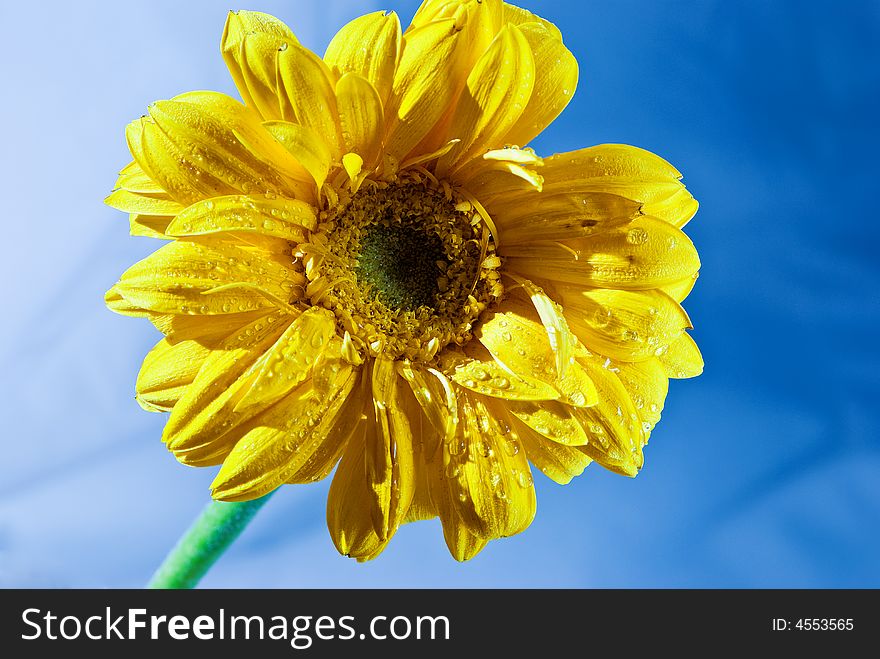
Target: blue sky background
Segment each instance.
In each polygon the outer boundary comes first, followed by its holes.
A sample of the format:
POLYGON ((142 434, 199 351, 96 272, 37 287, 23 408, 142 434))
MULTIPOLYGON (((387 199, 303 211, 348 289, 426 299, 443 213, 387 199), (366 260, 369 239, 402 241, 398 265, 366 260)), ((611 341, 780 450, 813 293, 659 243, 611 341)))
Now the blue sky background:
MULTIPOLYGON (((450 559, 435 521, 406 526, 379 560, 362 566, 336 554, 323 521, 328 482, 282 489, 203 582, 209 587, 880 587, 880 439, 878 357, 879 224, 874 206, 880 172, 877 162, 880 107, 880 4, 873 2, 655 0, 575 3, 533 0, 528 7, 557 23, 581 65, 581 83, 572 105, 534 145, 544 154, 604 142, 625 142, 648 148, 675 163, 703 207, 688 229, 703 258, 700 282, 686 304, 708 367, 701 379, 673 382, 663 418, 646 452, 646 467, 635 481, 593 467, 567 488, 537 476, 539 507, 535 523, 521 536, 496 542, 467 565, 450 559)), ((5 84, 0 178, 4 183, 3 313, 0 335, 3 428, 0 467, 0 586, 140 587, 206 501, 213 471, 180 467, 158 441, 165 417, 142 412, 132 397, 141 358, 158 338, 149 323, 115 316, 103 307, 102 294, 128 265, 156 248, 159 242, 127 237, 127 216, 101 205, 128 156, 122 130, 154 100, 197 88, 235 93, 218 48, 228 1, 5 3, 0 77, 5 84)), ((373 9, 395 9, 407 23, 417 3, 340 0, 254 1, 243 7, 273 13, 288 22, 304 43, 320 52, 342 22, 373 9)))

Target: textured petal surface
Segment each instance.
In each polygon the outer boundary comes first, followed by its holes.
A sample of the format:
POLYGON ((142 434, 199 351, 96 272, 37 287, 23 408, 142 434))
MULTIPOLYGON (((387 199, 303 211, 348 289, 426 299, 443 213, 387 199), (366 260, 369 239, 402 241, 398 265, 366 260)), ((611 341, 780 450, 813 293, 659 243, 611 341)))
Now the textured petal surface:
POLYGON ((443 115, 453 96, 454 89, 452 83, 455 78, 461 30, 452 18, 428 24, 406 34, 403 53, 396 73, 386 115, 386 152, 400 162, 420 142, 443 115))
POLYGON ((504 142, 519 145, 527 144, 547 127, 565 108, 573 97, 577 86, 578 76, 578 64, 572 53, 564 46, 556 28, 551 24, 532 21, 519 24, 519 29, 531 48, 534 62, 535 79, 533 91, 526 106, 517 122, 508 132, 504 142))
POLYGON ((637 218, 629 224, 580 239, 557 243, 539 243, 531 245, 502 245, 499 250, 507 259, 507 266, 513 271, 529 277, 553 280, 587 286, 636 290, 654 288, 691 276, 699 270, 700 261, 692 242, 682 231, 663 221, 645 216, 637 218))
POLYGON ((112 290, 113 299, 122 298, 119 302, 109 301, 111 308, 122 304, 144 310, 160 313, 199 314, 222 314, 240 312, 271 306, 270 300, 258 291, 263 290, 278 298, 287 299, 293 287, 292 271, 287 267, 284 254, 258 253, 245 247, 230 243, 185 241, 175 241, 161 248, 126 271, 112 290), (250 287, 214 290, 228 284, 245 284, 250 287))
POLYGON ((399 58, 402 41, 401 28, 397 15, 393 12, 387 13, 379 11, 356 18, 340 29, 328 46, 323 59, 340 79, 347 73, 356 74, 369 82, 377 90, 378 96, 383 105, 390 95, 399 58))
POLYGON ((347 439, 342 433, 334 433, 342 414, 346 414, 346 402, 358 379, 358 374, 342 363, 336 363, 332 381, 334 386, 327 392, 318 391, 307 381, 287 397, 244 424, 234 434, 240 434, 233 450, 224 461, 223 466, 212 484, 212 496, 217 499, 230 501, 254 499, 264 495, 292 478, 308 458, 327 442, 338 442, 347 439))
POLYGON ((437 175, 443 175, 449 169, 453 169, 456 163, 467 160, 492 148, 503 146, 503 138, 521 117, 523 111, 531 96, 535 78, 535 67, 530 45, 520 30, 512 25, 500 31, 487 50, 476 63, 469 75, 464 90, 458 100, 448 133, 449 139, 460 139, 459 143, 437 161, 437 175))
POLYGON ((228 68, 243 99, 248 106, 256 109, 264 119, 283 119, 284 115, 278 77, 277 59, 279 50, 287 44, 299 43, 293 33, 284 23, 267 14, 249 11, 234 11, 229 13, 221 42, 221 49, 228 68))

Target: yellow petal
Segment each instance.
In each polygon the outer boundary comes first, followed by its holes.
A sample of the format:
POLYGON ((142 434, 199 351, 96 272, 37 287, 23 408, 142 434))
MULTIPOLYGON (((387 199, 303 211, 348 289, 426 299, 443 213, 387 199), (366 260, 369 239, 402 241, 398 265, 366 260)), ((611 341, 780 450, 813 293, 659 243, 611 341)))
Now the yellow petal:
POLYGON ((444 525, 457 513, 471 534, 488 539, 510 536, 520 532, 529 526, 534 516, 536 502, 530 469, 524 452, 518 450, 510 427, 487 407, 488 399, 474 398, 463 392, 459 397, 459 434, 455 441, 443 443, 443 472, 441 478, 445 485, 439 508, 444 525))
POLYGON ((221 42, 221 50, 226 64, 245 103, 259 111, 264 119, 283 119, 277 76, 277 54, 283 44, 298 43, 296 37, 284 23, 267 14, 248 11, 231 11, 228 16, 221 42))
POLYGON ((185 206, 204 198, 230 193, 236 191, 225 182, 204 171, 196 165, 197 159, 194 155, 185 153, 175 143, 170 140, 151 119, 143 117, 129 124, 126 133, 131 153, 138 162, 161 187, 168 192, 170 197, 185 206))
POLYGON ((324 185, 333 159, 331 148, 323 137, 308 127, 287 121, 270 121, 263 124, 264 128, 283 146, 310 175, 319 189, 324 185))
POLYGON ((538 434, 557 443, 569 446, 581 446, 588 444, 589 438, 575 414, 574 407, 555 401, 532 402, 528 401, 508 401, 505 406, 510 413, 525 425, 538 434))
POLYGON ((696 377, 703 372, 704 364, 702 356, 693 338, 688 333, 683 333, 664 350, 659 351, 657 355, 669 378, 682 379, 696 377))
POLYGON ((660 290, 628 291, 609 289, 584 289, 569 285, 558 285, 554 289, 559 295, 572 329, 588 349, 623 361, 644 360, 653 357, 657 350, 675 340, 691 323, 685 311, 670 297, 660 290))
POLYGON ((452 18, 431 23, 407 33, 401 59, 395 75, 392 92, 386 112, 386 152, 400 163, 441 118, 449 105, 455 92, 453 84, 456 75, 460 29, 452 18))
POLYGON ((578 82, 578 66, 577 61, 558 36, 558 30, 548 28, 544 23, 528 22, 519 25, 520 30, 531 48, 534 60, 535 82, 531 96, 517 123, 510 129, 505 138, 506 142, 519 145, 527 144, 547 127, 565 108, 573 97, 578 82))
POLYGON ((668 379, 663 366, 658 359, 654 358, 639 362, 620 362, 615 365, 618 369, 617 376, 626 389, 642 422, 644 437, 646 443, 654 426, 659 422, 664 403, 668 390, 668 379))
POLYGON ((550 36, 558 41, 562 42, 562 35, 559 29, 551 22, 536 15, 529 11, 505 2, 503 4, 503 22, 510 23, 521 26, 531 23, 538 23, 547 31, 550 36))
POLYGON ((119 188, 135 193, 151 196, 155 196, 167 198, 167 194, 158 183, 153 180, 136 162, 132 162, 121 171, 114 187, 119 188))
POLYGON ((378 161, 384 133, 384 123, 382 102, 376 88, 365 78, 355 73, 346 73, 338 81, 336 87, 337 102, 343 141, 346 152, 357 153, 367 164, 368 168, 372 168, 378 161))
POLYGON ((154 238, 166 239, 170 238, 164 233, 171 220, 171 216, 144 215, 135 213, 129 214, 130 235, 154 238))
POLYGON ((581 423, 589 438, 589 443, 578 447, 584 453, 607 469, 624 475, 635 476, 643 463, 642 448, 644 444, 643 431, 638 414, 628 393, 608 362, 604 364, 597 358, 581 359, 581 365, 587 370, 599 393, 599 401, 595 406, 587 408, 573 408, 572 412, 581 423))
POLYGON ((673 298, 676 302, 680 303, 684 301, 693 289, 699 276, 697 271, 693 275, 684 278, 672 283, 661 286, 660 289, 673 298))
POLYGON ((537 380, 554 387, 559 393, 558 397, 573 405, 589 405, 595 399, 595 391, 580 369, 570 366, 563 375, 558 372, 556 354, 550 344, 547 331, 538 318, 535 309, 519 299, 511 297, 497 310, 483 317, 482 321, 475 331, 475 336, 490 352, 498 363, 507 371, 527 381, 537 380))
POLYGON ((117 189, 107 197, 104 201, 108 206, 129 213, 159 216, 172 216, 182 211, 185 206, 167 197, 159 197, 136 193, 123 189, 117 189))
POLYGON ((145 357, 136 382, 136 399, 143 408, 149 411, 169 411, 183 395, 196 376, 212 350, 195 340, 172 341, 165 337, 145 357))
POLYGON ((329 311, 320 307, 312 307, 298 316, 261 360, 261 364, 248 388, 235 407, 236 412, 255 405, 265 405, 276 401, 288 394, 307 378, 328 344, 335 331, 335 316, 329 311))
POLYGON ((380 540, 375 532, 371 514, 372 488, 368 480, 365 467, 365 449, 364 432, 368 422, 364 422, 355 430, 343 455, 332 481, 327 502, 327 525, 334 544, 341 554, 364 560, 372 558, 382 551, 389 540, 380 540))
POLYGON ((220 443, 230 451, 234 442, 223 443, 224 435, 244 420, 251 417, 234 411, 235 404, 252 379, 251 367, 265 351, 274 344, 293 319, 276 313, 263 316, 235 332, 217 349, 213 350, 194 381, 174 407, 163 432, 163 440, 179 460, 184 451, 220 443))
POLYGON ((243 328, 264 318, 267 314, 267 310, 261 309, 255 311, 240 313, 232 313, 218 316, 185 315, 163 314, 151 314, 150 319, 158 330, 174 341, 179 341, 191 339, 196 340, 201 344, 211 348, 221 348, 226 340, 243 328))
POLYGON ((314 229, 317 223, 316 212, 310 205, 300 201, 280 198, 268 199, 257 197, 234 195, 214 198, 194 204, 178 215, 169 225, 165 231, 167 235, 180 237, 206 235, 229 232, 257 233, 268 236, 273 236, 294 242, 301 242, 305 237, 304 229, 314 229))
POLYGON ((464 345, 461 352, 450 350, 442 352, 438 358, 438 366, 448 378, 457 384, 477 393, 509 400, 553 400, 559 397, 559 392, 552 386, 542 380, 525 375, 515 374, 497 362, 493 356, 478 342, 472 341, 464 345))
POLYGON ((645 216, 637 218, 627 225, 611 228, 595 235, 562 243, 542 243, 530 245, 501 245, 499 252, 506 257, 505 265, 511 271, 532 278, 551 280, 587 286, 636 290, 654 288, 677 281, 698 271, 700 263, 696 250, 688 237, 676 227, 657 219, 645 216))
MULTIPOLYGON (((504 160, 486 159, 485 154, 483 159, 471 160, 451 175, 451 180, 467 189, 478 190, 482 200, 496 202, 509 196, 512 191, 538 193, 543 189, 543 177, 539 174, 540 167, 529 164, 524 165, 512 160, 504 160)), ((530 198, 522 201, 534 201, 530 198)))
POLYGON ((299 44, 289 44, 279 53, 279 68, 286 95, 295 115, 296 122, 312 130, 327 141, 334 156, 338 153, 341 142, 334 88, 335 84, 335 76, 318 56, 299 44))
POLYGON ((643 213, 658 217, 680 228, 692 218, 697 209, 697 203, 680 181, 681 173, 659 156, 637 147, 618 144, 604 144, 571 152, 557 154, 545 159, 542 173, 545 178, 545 191, 550 192, 577 191, 583 192, 592 191, 612 193, 629 198, 644 204, 643 213))
POLYGON ((418 406, 414 409, 411 408, 410 417, 413 429, 413 438, 414 456, 413 460, 415 485, 413 498, 405 519, 406 523, 434 518, 438 516, 436 478, 438 466, 437 461, 442 459, 439 451, 443 437, 433 429, 418 406))
POLYGON ((248 106, 253 107, 266 119, 283 119, 277 76, 277 54, 283 44, 298 43, 297 39, 285 24, 268 14, 246 11, 229 12, 221 43, 221 50, 230 72, 243 99, 248 106))
POLYGON ((550 347, 554 354, 556 370, 559 379, 564 378, 569 365, 573 360, 574 345, 576 341, 570 330, 563 314, 562 308, 547 295, 542 289, 526 279, 519 278, 514 275, 513 279, 522 286, 535 308, 546 331, 550 347))
POLYGON ((107 301, 115 311, 115 305, 162 313, 213 315, 248 311, 272 305, 267 298, 252 290, 244 289, 210 292, 224 284, 245 283, 264 290, 278 298, 288 299, 294 286, 293 273, 285 256, 261 252, 257 254, 229 243, 210 244, 191 241, 177 241, 166 245, 127 270, 113 290, 120 299, 107 301), (253 266, 259 260, 259 267, 253 266))
MULTIPOLYGON (((364 396, 364 389, 359 380, 354 384, 346 402, 344 410, 337 416, 333 425, 322 442, 316 446, 314 452, 305 459, 296 471, 284 482, 293 484, 314 482, 327 477, 339 461, 348 443, 349 439, 363 420, 364 396)), ((316 382, 316 390, 322 398, 330 395, 337 370, 344 367, 334 347, 330 347, 315 368, 316 382), (324 363, 327 356, 331 356, 330 360, 324 363)), ((363 377, 362 369, 357 369, 360 373, 359 378, 363 377)))
POLYGON ((487 210, 496 221, 500 234, 500 243, 516 244, 555 240, 564 241, 588 236, 615 226, 625 224, 638 215, 640 206, 637 202, 616 195, 605 193, 568 193, 546 194, 541 193, 524 198, 518 196, 515 201, 500 200, 488 206, 487 210))
POLYGON ((335 376, 335 387, 329 395, 318 394, 308 381, 262 414, 246 422, 241 435, 211 486, 213 499, 229 501, 250 500, 267 494, 291 478, 314 452, 326 442, 341 414, 352 413, 347 404, 348 398, 358 379, 358 373, 353 371, 349 365, 340 365, 335 376))
POLYGON ((546 475, 559 484, 568 484, 574 478, 582 474, 584 470, 593 460, 576 447, 564 445, 546 438, 540 435, 514 417, 513 425, 529 460, 533 464, 546 475))
POLYGON ((376 534, 382 540, 390 538, 402 522, 411 503, 415 488, 413 457, 413 439, 404 401, 406 384, 398 377, 393 360, 379 358, 372 365, 372 404, 375 422, 367 421, 365 440, 366 473, 371 492, 371 514, 376 534))
POLYGON ((274 173, 234 138, 233 129, 208 107, 195 103, 176 100, 155 102, 149 107, 150 117, 162 132, 192 164, 192 175, 198 177, 206 173, 223 183, 226 188, 247 193, 268 179, 270 188, 277 191, 281 186, 274 173))
POLYGON ((347 73, 354 73, 369 81, 378 93, 381 105, 386 102, 391 91, 395 72, 400 55, 401 35, 401 27, 397 15, 393 12, 380 11, 361 16, 346 24, 334 37, 328 46, 323 59, 340 79, 347 73))
POLYGON ((468 561, 479 553, 488 543, 488 539, 479 536, 471 532, 470 527, 465 523, 454 509, 450 505, 448 513, 440 515, 442 524, 443 535, 450 553, 454 559, 460 562, 468 561))
POLYGON ((456 138, 462 140, 438 161, 436 171, 438 176, 442 176, 456 165, 488 150, 503 146, 503 138, 518 121, 531 96, 535 78, 535 67, 530 44, 516 26, 506 26, 498 34, 488 49, 480 58, 469 75, 462 95, 458 100, 448 133, 449 139, 456 138))
POLYGON ((262 128, 258 115, 225 95, 211 92, 189 92, 169 101, 159 101, 150 106, 150 115, 163 132, 189 160, 192 175, 198 177, 207 174, 222 182, 230 189, 244 193, 278 193, 301 198, 306 189, 304 171, 298 162, 262 128))
POLYGON ((442 438, 449 439, 457 432, 458 417, 458 408, 453 386, 444 374, 434 369, 420 367, 408 362, 400 362, 397 367, 399 372, 409 385, 415 398, 435 432, 442 438))

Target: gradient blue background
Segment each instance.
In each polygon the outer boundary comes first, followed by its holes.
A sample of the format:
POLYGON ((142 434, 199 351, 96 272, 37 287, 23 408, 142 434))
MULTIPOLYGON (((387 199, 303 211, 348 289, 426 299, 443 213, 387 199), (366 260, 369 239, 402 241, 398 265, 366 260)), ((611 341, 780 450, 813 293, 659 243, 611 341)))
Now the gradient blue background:
MULTIPOLYGON (((663 419, 647 450, 645 470, 633 481, 593 467, 567 488, 538 476, 539 511, 533 526, 518 537, 496 542, 467 565, 449 558, 436 521, 406 526, 377 561, 361 566, 336 554, 324 525, 327 482, 282 489, 205 580, 204 586, 714 587, 880 587, 880 443, 878 361, 878 129, 880 110, 880 5, 875 1, 690 1, 534 2, 529 7, 557 23, 581 64, 581 83, 572 105, 535 145, 545 154, 608 141, 636 144, 661 154, 679 167, 703 208, 688 229, 704 263, 699 284, 687 303, 708 368, 700 379, 673 382, 663 419)), ((0 42, 3 209, 3 322, 0 326, 3 429, 0 459, 0 586, 139 586, 205 503, 213 471, 180 467, 158 442, 165 417, 142 412, 132 397, 140 359, 158 338, 148 322, 117 317, 103 307, 102 294, 128 265, 156 248, 159 242, 127 237, 127 217, 100 204, 128 157, 122 129, 153 100, 194 89, 234 90, 217 49, 229 2, 4 2, 5 37, 0 42)), ((408 22, 416 2, 255 0, 245 7, 273 13, 289 23, 304 43, 320 52, 340 24, 365 11, 391 7, 408 22)))

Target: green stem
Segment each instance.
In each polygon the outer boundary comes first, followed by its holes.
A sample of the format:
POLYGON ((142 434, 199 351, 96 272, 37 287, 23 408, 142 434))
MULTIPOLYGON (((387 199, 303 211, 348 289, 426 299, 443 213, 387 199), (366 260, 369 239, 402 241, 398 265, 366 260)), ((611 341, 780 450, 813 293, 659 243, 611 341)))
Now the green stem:
POLYGON ((242 502, 229 503, 213 501, 205 507, 200 515, 174 547, 154 574, 147 587, 153 589, 189 589, 195 587, 203 576, 244 529, 254 516, 270 497, 271 493, 258 499, 242 502))

